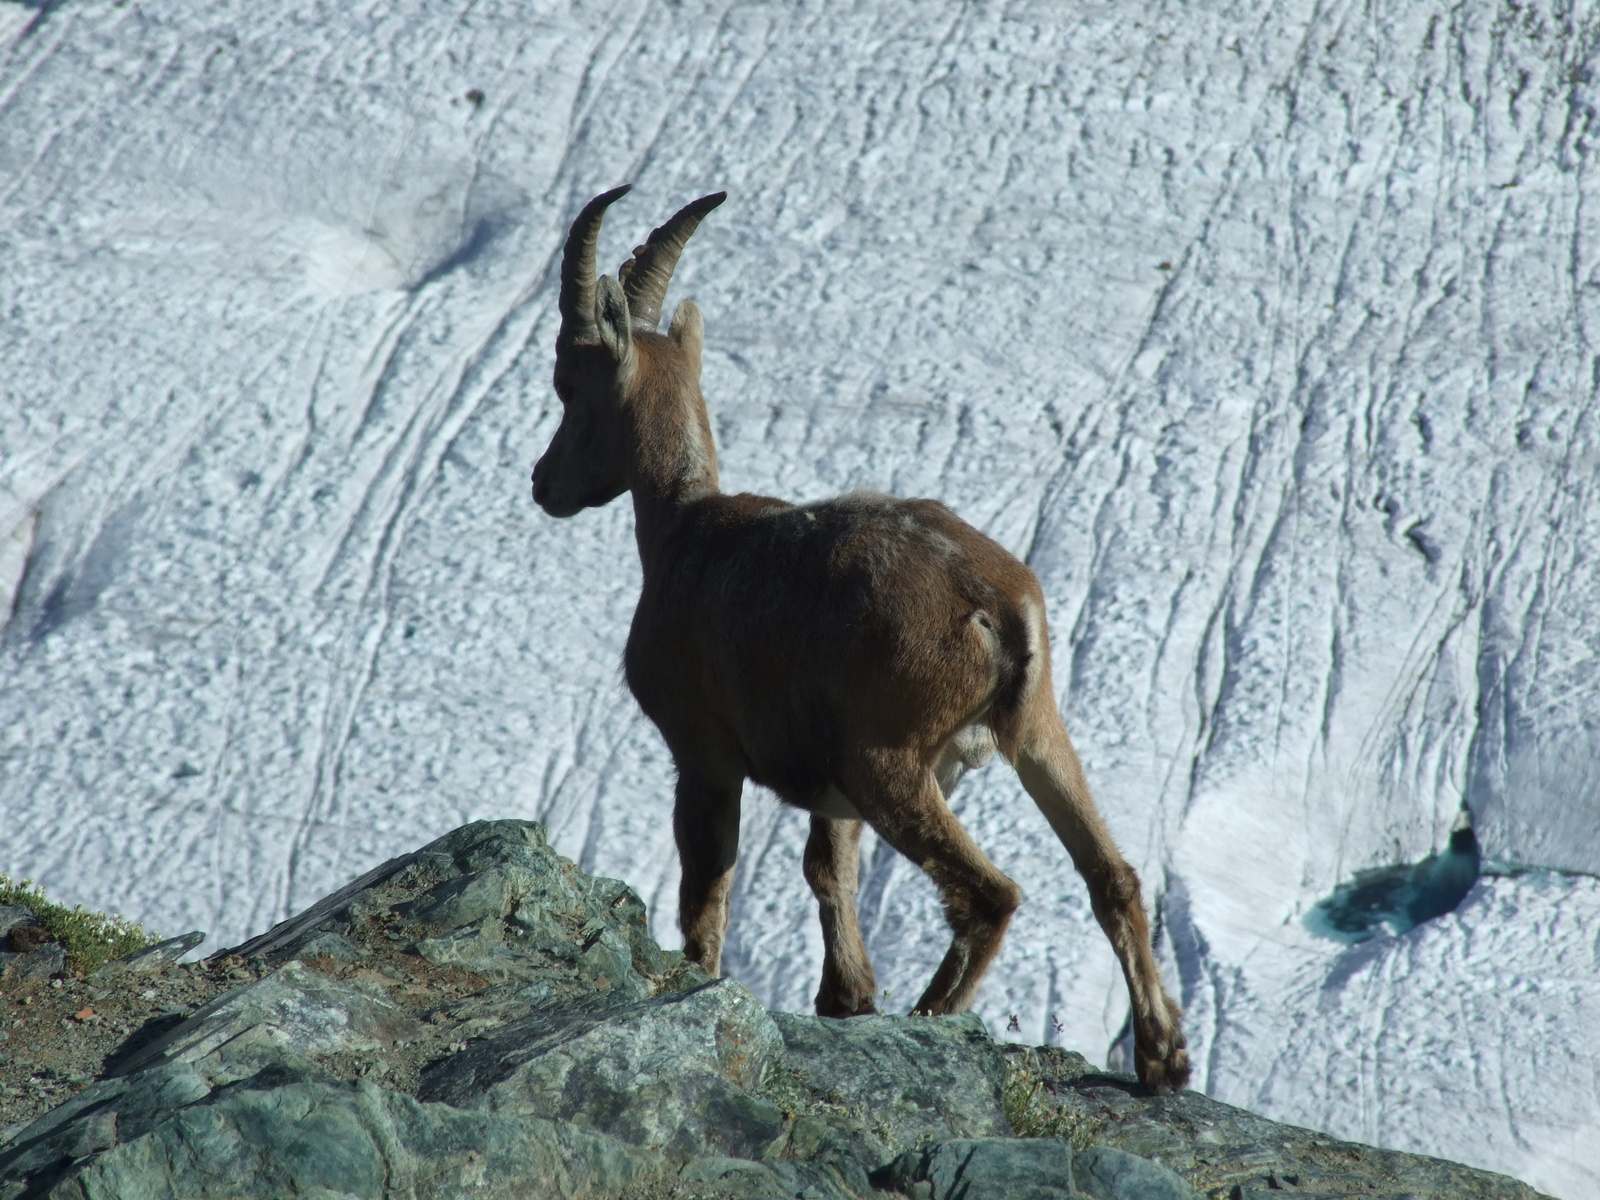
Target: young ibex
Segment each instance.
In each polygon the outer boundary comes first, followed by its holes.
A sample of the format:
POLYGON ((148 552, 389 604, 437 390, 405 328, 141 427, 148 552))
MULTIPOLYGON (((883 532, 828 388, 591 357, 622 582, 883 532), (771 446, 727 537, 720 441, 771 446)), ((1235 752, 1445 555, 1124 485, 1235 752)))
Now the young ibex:
POLYGON ((592 199, 572 224, 562 264, 554 387, 564 407, 563 420, 533 474, 533 497, 551 516, 566 517, 631 491, 644 584, 624 654, 627 685, 667 742, 678 772, 673 825, 681 862, 680 917, 687 956, 718 974, 734 872, 743 781, 753 779, 812 816, 803 870, 820 906, 825 955, 816 1011, 828 1017, 872 1013, 877 989, 854 911, 862 821, 929 874, 941 893, 954 941, 914 1011, 936 1015, 967 1009, 1020 901, 1020 888, 993 865, 954 818, 944 799, 964 771, 1002 752, 1088 882, 1093 910, 1121 962, 1131 997, 1137 1072, 1157 1093, 1185 1086, 1190 1071, 1178 1008, 1162 989, 1135 872, 1122 858, 1096 809, 1054 700, 1042 590, 1031 570, 937 502, 859 493, 799 507, 767 496, 722 494, 700 374, 704 323, 694 303, 679 303, 665 337, 656 332, 667 286, 685 242, 724 193, 697 199, 656 230, 614 278, 595 276, 595 249, 605 209, 629 189, 622 186, 592 199))

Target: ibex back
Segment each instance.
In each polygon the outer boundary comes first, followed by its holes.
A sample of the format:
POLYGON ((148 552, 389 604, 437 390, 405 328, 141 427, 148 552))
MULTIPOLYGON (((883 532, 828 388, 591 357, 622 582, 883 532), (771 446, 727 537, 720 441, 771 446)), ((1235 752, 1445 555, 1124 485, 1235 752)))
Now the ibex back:
POLYGON ((562 422, 533 475, 533 497, 552 516, 564 517, 631 492, 644 582, 624 656, 628 686, 666 740, 678 770, 673 826, 681 863, 680 920, 688 956, 718 974, 736 858, 742 782, 753 779, 812 816, 803 870, 820 906, 825 952, 817 1013, 843 1017, 873 1011, 877 988, 854 910, 862 821, 931 876, 941 894, 954 940, 914 1011, 936 1015, 967 1009, 1020 901, 1020 888, 991 863, 951 814, 945 797, 966 768, 987 762, 996 748, 1011 762, 1088 885, 1094 912, 1121 962, 1131 997, 1137 1074, 1155 1092, 1181 1088, 1190 1074, 1178 1009, 1160 985, 1136 873, 1121 857, 1091 799, 1077 756, 1055 706, 1042 591, 1030 569, 937 502, 859 493, 801 507, 763 496, 722 494, 700 375, 704 323, 692 302, 679 303, 665 337, 656 331, 668 283, 684 244, 722 192, 694 201, 657 229, 614 278, 595 276, 595 248, 604 211, 627 187, 591 200, 572 225, 562 265, 554 387, 565 408, 562 422))

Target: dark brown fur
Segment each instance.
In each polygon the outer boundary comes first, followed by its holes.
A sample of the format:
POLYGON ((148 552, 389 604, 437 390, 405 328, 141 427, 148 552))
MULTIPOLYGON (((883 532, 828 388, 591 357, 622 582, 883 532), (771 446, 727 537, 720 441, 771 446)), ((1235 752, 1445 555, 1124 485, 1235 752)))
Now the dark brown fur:
POLYGON ((679 772, 673 826, 682 865, 680 917, 688 956, 718 973, 737 848, 741 788, 751 778, 813 815, 804 873, 819 902, 826 950, 817 1012, 841 1016, 874 1011, 876 985, 856 921, 857 852, 862 820, 929 874, 941 892, 954 940, 914 1011, 935 1014, 968 1008, 1021 899, 1020 890, 989 861, 951 814, 944 797, 966 761, 981 761, 991 741, 1013 764, 1089 886, 1093 909, 1121 962, 1131 995, 1139 1076, 1154 1091, 1183 1087, 1189 1071, 1178 1009, 1160 986, 1136 874, 1119 855, 1092 801, 1053 697, 1042 590, 1029 568, 936 502, 860 493, 798 507, 769 497, 721 494, 699 373, 702 325, 694 305, 680 304, 667 336, 632 327, 622 286, 604 277, 596 283, 594 327, 563 328, 554 376, 565 419, 534 474, 535 498, 560 517, 631 491, 645 582, 624 655, 628 686, 667 742, 679 772))

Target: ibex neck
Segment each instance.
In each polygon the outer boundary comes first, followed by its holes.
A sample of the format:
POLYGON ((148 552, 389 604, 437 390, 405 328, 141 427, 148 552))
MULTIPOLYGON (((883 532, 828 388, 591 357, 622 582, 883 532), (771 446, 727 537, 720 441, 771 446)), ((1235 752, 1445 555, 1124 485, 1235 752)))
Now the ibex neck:
POLYGON ((717 460, 705 403, 697 385, 638 397, 631 407, 634 424, 632 477, 630 483, 636 518, 636 538, 645 571, 651 570, 660 541, 684 505, 719 490, 717 460))

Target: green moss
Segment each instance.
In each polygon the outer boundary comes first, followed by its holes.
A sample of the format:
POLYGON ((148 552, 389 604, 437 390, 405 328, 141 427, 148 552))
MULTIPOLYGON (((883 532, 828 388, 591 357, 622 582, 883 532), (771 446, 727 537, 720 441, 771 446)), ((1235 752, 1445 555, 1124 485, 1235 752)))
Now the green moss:
POLYGON ((69 909, 48 900, 42 887, 27 879, 19 883, 0 872, 0 904, 26 907, 34 916, 64 946, 69 967, 88 973, 107 961, 153 944, 157 939, 140 925, 117 916, 90 911, 80 906, 69 909))
POLYGON ((1047 1080, 1051 1063, 1035 1051, 1007 1054, 1003 1103, 1006 1116, 1018 1137, 1057 1138, 1068 1141, 1075 1150, 1083 1150, 1093 1143, 1101 1131, 1103 1123, 1084 1114, 1075 1112, 1057 1100, 1047 1080))

